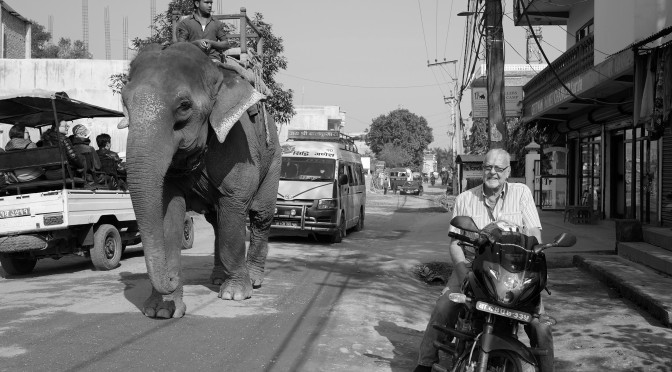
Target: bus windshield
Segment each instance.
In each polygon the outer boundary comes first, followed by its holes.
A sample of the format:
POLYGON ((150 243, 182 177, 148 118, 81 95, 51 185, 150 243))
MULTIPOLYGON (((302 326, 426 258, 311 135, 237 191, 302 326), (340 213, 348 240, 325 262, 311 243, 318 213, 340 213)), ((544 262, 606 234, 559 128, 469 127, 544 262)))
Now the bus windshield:
POLYGON ((281 169, 281 180, 295 180, 318 181, 333 181, 335 172, 335 160, 331 159, 311 158, 289 157, 283 157, 281 169))

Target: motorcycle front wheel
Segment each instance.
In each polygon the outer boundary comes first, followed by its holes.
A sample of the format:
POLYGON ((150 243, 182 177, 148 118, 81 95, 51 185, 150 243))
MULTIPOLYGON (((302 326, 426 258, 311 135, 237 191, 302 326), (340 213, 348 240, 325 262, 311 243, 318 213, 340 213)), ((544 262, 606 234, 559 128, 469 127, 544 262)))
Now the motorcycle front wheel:
MULTIPOLYGON (((505 350, 495 350, 489 353, 488 364, 486 370, 488 372, 535 372, 536 370, 535 366, 526 361, 513 352, 505 350)), ((468 371, 473 369, 469 369, 470 364, 477 365, 479 351, 476 350, 469 361, 469 350, 466 350, 463 358, 459 359, 455 367, 451 371, 460 372, 468 371)))

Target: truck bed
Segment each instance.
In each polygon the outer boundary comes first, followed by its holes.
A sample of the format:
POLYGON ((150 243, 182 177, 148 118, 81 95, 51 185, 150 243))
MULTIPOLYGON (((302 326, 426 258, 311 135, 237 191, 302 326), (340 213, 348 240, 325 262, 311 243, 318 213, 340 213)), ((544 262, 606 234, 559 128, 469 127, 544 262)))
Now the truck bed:
POLYGON ((83 190, 61 189, 63 190, 49 191, 0 197, 0 236, 34 232, 57 230, 80 225, 95 224, 104 216, 113 216, 118 221, 135 221, 135 216, 129 192, 119 190, 83 190))

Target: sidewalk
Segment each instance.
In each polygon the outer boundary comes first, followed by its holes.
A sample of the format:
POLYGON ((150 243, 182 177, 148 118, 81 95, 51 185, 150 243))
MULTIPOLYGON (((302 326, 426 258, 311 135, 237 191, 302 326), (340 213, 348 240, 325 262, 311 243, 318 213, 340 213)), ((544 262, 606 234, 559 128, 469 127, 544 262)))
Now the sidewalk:
POLYGON ((546 254, 573 253, 591 253, 614 254, 616 245, 615 224, 614 220, 598 220, 596 224, 592 224, 578 225, 570 223, 569 220, 563 223, 563 211, 539 211, 539 215, 542 223, 542 237, 545 242, 551 242, 555 236, 563 232, 570 232, 577 237, 577 243, 572 247, 558 247, 548 250, 546 254))

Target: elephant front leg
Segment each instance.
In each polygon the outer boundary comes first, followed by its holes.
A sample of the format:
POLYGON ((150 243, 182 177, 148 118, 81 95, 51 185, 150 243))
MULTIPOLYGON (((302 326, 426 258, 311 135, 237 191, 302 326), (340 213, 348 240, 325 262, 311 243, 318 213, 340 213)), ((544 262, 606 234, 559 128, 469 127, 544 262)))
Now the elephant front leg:
POLYGON ((245 213, 244 208, 235 206, 225 203, 221 203, 217 213, 215 257, 215 263, 211 277, 214 284, 220 284, 219 297, 226 300, 243 300, 251 297, 253 288, 249 273, 245 261, 245 213))
POLYGON ((173 318, 180 318, 184 316, 186 312, 186 305, 183 301, 183 287, 180 285, 176 291, 169 295, 162 295, 152 288, 152 292, 149 298, 143 303, 143 312, 145 316, 153 318, 162 318, 166 319, 173 318))
POLYGON ((184 316, 186 312, 186 306, 183 300, 183 288, 181 266, 181 247, 183 230, 184 218, 186 211, 186 204, 183 196, 175 190, 169 187, 167 195, 177 195, 173 197, 167 196, 164 202, 167 205, 163 222, 165 247, 166 267, 172 277, 176 278, 179 283, 177 289, 173 292, 167 295, 162 295, 153 288, 150 297, 143 303, 143 312, 147 317, 166 318, 179 318, 184 316))

